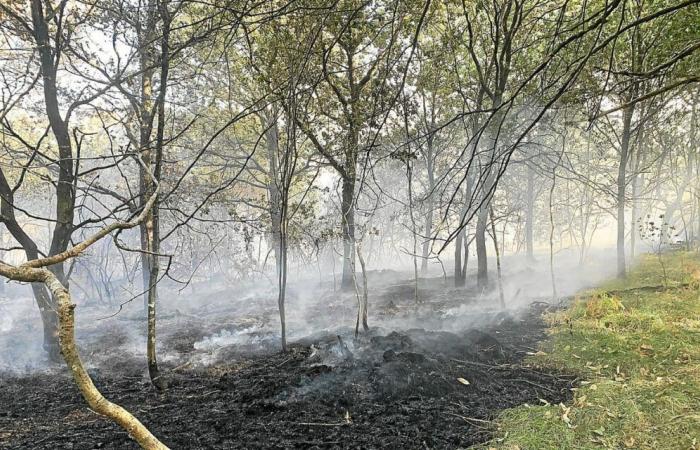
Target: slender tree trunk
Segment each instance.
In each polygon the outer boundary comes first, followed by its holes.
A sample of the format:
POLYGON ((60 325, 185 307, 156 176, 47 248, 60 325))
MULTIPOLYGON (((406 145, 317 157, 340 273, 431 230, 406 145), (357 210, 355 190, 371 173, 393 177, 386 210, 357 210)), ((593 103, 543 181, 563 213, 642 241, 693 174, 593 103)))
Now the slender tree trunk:
POLYGON ((422 245, 422 254, 421 271, 424 275, 427 271, 428 267, 428 260, 430 252, 430 236, 432 232, 433 211, 432 210, 432 201, 428 201, 428 205, 429 211, 426 213, 424 229, 425 231, 424 241, 422 245))
MULTIPOLYGON (((139 64, 142 71, 140 82, 140 103, 138 107, 139 129, 139 151, 145 167, 139 166, 140 179, 140 192, 139 201, 141 208, 149 197, 149 192, 152 192, 152 184, 151 176, 148 172, 153 170, 153 152, 151 139, 154 119, 153 98, 153 79, 155 71, 153 66, 154 42, 156 7, 154 0, 149 0, 145 23, 139 22, 137 33, 138 40, 139 64)), ((151 237, 147 228, 148 219, 139 225, 142 255, 141 260, 142 279, 144 294, 144 310, 148 317, 150 299, 152 295, 151 290, 156 288, 151 281, 151 269, 152 258, 147 252, 152 248, 151 237)))
POLYGON ((501 261, 496 231, 495 222, 495 218, 492 207, 490 207, 491 227, 493 238, 494 249, 496 258, 497 276, 498 289, 499 295, 499 303, 501 308, 505 310, 505 302, 502 281, 501 261))
POLYGON ((408 202, 410 219, 412 226, 412 256, 414 271, 414 299, 417 304, 419 302, 418 283, 417 245, 417 227, 413 209, 412 180, 412 171, 410 159, 406 159, 407 169, 408 191, 408 202))
POLYGON ((528 163, 527 168, 527 188, 526 211, 525 234, 527 260, 534 261, 534 204, 535 200, 534 189, 534 170, 528 163))
POLYGON ((343 178, 342 193, 342 202, 341 206, 343 241, 343 271, 341 285, 341 289, 349 289, 353 287, 353 275, 355 268, 355 220, 354 216, 355 212, 354 202, 355 188, 355 178, 353 169, 351 176, 343 178))
POLYGON ((159 441, 138 419, 122 407, 107 400, 95 386, 87 371, 86 371, 78 353, 74 335, 74 314, 75 304, 73 304, 69 293, 57 278, 49 277, 46 282, 58 304, 59 330, 61 351, 66 362, 81 393, 92 410, 112 420, 128 432, 131 437, 143 448, 149 450, 167 450, 166 446, 159 441))
POLYGON ((625 247, 625 212, 626 176, 626 172, 629 156, 629 152, 632 116, 635 108, 634 104, 623 109, 623 125, 617 181, 617 273, 619 278, 624 278, 626 274, 625 247))
POLYGON ((462 274, 462 255, 463 249, 464 229, 457 234, 455 239, 454 262, 454 287, 463 287, 465 284, 465 280, 462 274))
MULTIPOLYGON (((455 287, 463 287, 466 283, 466 266, 468 255, 468 239, 466 223, 463 230, 457 235, 455 245, 455 264, 454 269, 455 287), (462 251, 464 251, 464 260, 462 260, 462 251)), ((460 223, 461 225, 464 221, 468 212, 468 208, 471 201, 472 191, 472 180, 468 173, 465 185, 464 204, 460 216, 460 223)))
POLYGON ((475 234, 477 261, 477 286, 479 290, 485 290, 488 286, 488 268, 486 246, 486 231, 488 223, 488 206, 485 202, 481 207, 478 213, 475 234))
POLYGON ((283 352, 287 352, 286 319, 285 301, 286 297, 287 271, 288 267, 287 254, 287 239, 286 232, 282 232, 279 241, 279 252, 280 259, 278 263, 278 270, 277 274, 278 278, 278 309, 280 318, 281 334, 281 344, 283 352))
POLYGON ((362 247, 361 242, 357 242, 356 246, 357 256, 360 263, 362 275, 362 296, 359 305, 356 327, 355 334, 357 336, 359 332, 359 326, 360 322, 365 332, 369 331, 368 320, 368 287, 365 260, 362 253, 362 247))
POLYGON ((428 181, 428 189, 429 191, 426 200, 426 212, 424 230, 424 241, 422 247, 422 252, 421 273, 426 274, 428 267, 428 261, 430 250, 430 237, 432 232, 433 212, 434 205, 433 198, 433 191, 435 188, 434 167, 433 154, 433 147, 434 137, 431 130, 428 135, 426 149, 426 162, 428 181))
POLYGON ((160 274, 160 263, 159 259, 161 242, 160 235, 160 197, 155 192, 156 187, 155 183, 161 180, 163 153, 165 118, 165 101, 169 70, 169 46, 170 18, 166 1, 156 3, 162 23, 163 33, 161 38, 160 79, 160 88, 156 104, 157 112, 157 124, 155 152, 148 155, 151 159, 147 161, 147 168, 154 170, 146 185, 147 198, 151 198, 155 193, 156 197, 155 202, 147 214, 145 219, 149 265, 148 314, 147 347, 147 356, 149 375, 154 387, 161 391, 166 388, 165 380, 161 376, 157 363, 156 340, 156 309, 158 298, 157 286, 160 274))
MULTIPOLYGON (((555 227, 553 205, 553 196, 556 184, 556 165, 552 172, 552 182, 549 193, 549 201, 548 203, 550 227, 549 240, 549 257, 550 275, 552 290, 552 298, 555 302, 558 298, 554 267, 554 239, 555 227)), ((561 155, 559 159, 561 161, 561 155)))
POLYGON ((281 195, 278 177, 279 171, 279 163, 278 159, 279 149, 279 132, 277 122, 277 115, 275 111, 271 111, 262 117, 264 122, 268 163, 268 180, 267 184, 268 196, 268 206, 271 224, 270 230, 271 244, 273 250, 276 263, 276 273, 278 277, 281 269, 282 250, 281 252, 281 208, 280 203, 281 195))
POLYGON ((468 228, 465 228, 463 232, 464 237, 463 238, 464 255, 462 267, 462 279, 466 281, 466 277, 467 267, 469 259, 469 247, 470 243, 468 237, 469 236, 468 232, 468 228))

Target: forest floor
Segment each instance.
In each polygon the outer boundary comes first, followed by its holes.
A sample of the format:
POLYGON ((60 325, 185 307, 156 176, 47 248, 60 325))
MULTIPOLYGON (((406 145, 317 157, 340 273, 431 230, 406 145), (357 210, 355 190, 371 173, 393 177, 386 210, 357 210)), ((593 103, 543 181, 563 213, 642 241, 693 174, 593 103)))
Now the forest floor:
POLYGON ((537 355, 526 358, 525 362, 543 371, 560 371, 576 374, 581 380, 572 401, 559 404, 551 402, 525 405, 503 412, 497 420, 497 436, 483 448, 524 449, 700 449, 700 304, 698 278, 700 259, 696 253, 678 253, 643 256, 625 280, 610 281, 594 291, 582 293, 570 308, 547 315, 546 319, 551 327, 551 337, 537 355))
MULTIPOLYGON (((372 291, 370 320, 374 327, 354 339, 352 328, 326 329, 313 323, 335 311, 345 323, 353 323, 354 295, 331 294, 305 312, 310 329, 324 330, 291 339, 289 352, 281 353, 274 329, 259 324, 276 321, 272 306, 263 315, 251 313, 261 308, 259 301, 246 301, 251 314, 235 313, 235 317, 212 305, 212 316, 206 319, 176 310, 166 311, 160 319, 161 368, 168 385, 166 392, 156 393, 148 381, 142 355, 129 351, 131 338, 124 330, 135 327, 128 317, 120 319, 122 328, 95 320, 84 321, 78 336, 93 379, 105 396, 130 410, 170 447, 179 449, 240 448, 464 448, 493 438, 492 420, 506 409, 525 404, 569 403, 577 378, 565 370, 536 368, 522 358, 536 353, 547 332, 542 313, 555 308, 545 302, 521 301, 521 307, 504 312, 478 304, 481 300, 494 305, 494 299, 477 298, 471 290, 448 288, 449 280, 422 280, 420 298, 425 300, 416 306, 412 282, 394 280, 372 291)), ((45 370, 0 374, 0 449, 120 449, 137 448, 124 431, 87 408, 64 367, 58 366, 45 370)))

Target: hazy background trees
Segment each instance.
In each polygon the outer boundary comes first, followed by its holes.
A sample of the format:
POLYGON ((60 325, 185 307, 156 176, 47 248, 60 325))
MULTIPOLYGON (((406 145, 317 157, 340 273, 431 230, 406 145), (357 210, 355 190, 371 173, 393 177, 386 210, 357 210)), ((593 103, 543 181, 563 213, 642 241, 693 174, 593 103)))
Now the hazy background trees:
MULTIPOLYGON (((98 303, 119 311, 140 298, 144 304, 143 325, 148 329, 147 359, 152 379, 158 386, 156 324, 159 289, 190 289, 215 280, 229 286, 252 279, 277 286, 281 331, 285 334, 287 279, 313 276, 321 287, 346 291, 358 297, 358 323, 367 321, 366 271, 388 267, 411 271, 418 301, 421 277, 442 276, 458 287, 495 290, 493 257, 506 266, 513 255, 550 264, 554 285, 558 252, 572 248, 583 265, 592 246, 616 247, 618 276, 623 276, 632 257, 645 249, 639 226, 656 221, 672 245, 695 246, 700 233, 700 157, 698 153, 700 10, 696 1, 545 2, 536 0, 496 0, 488 2, 311 0, 266 2, 145 0, 76 1, 11 0, 0 4, 0 203, 3 261, 14 266, 64 253, 100 227, 144 213, 136 230, 115 231, 112 242, 99 241, 84 258, 65 258, 47 267, 80 304, 98 303), (472 247, 476 255, 476 273, 470 270, 472 247)), ((58 358, 56 301, 42 282, 32 282, 30 288, 41 313, 45 348, 54 360, 58 358)))

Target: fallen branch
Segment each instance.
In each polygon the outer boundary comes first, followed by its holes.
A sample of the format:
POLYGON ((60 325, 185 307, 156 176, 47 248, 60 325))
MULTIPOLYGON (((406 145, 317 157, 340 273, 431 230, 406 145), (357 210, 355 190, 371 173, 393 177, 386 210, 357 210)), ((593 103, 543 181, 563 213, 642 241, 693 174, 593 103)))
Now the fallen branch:
POLYGON ((168 448, 162 443, 132 414, 120 406, 107 400, 95 386, 83 364, 78 352, 75 340, 75 328, 74 311, 76 306, 73 302, 69 292, 54 274, 45 267, 60 263, 79 255, 89 247, 113 231, 133 228, 143 221, 149 208, 153 207, 158 191, 158 186, 140 214, 128 221, 117 222, 107 226, 80 243, 61 253, 44 258, 29 261, 18 266, 13 266, 0 261, 0 275, 15 281, 35 283, 44 283, 56 300, 59 330, 59 343, 62 355, 83 397, 93 411, 112 420, 120 426, 143 448, 149 450, 167 450, 168 448))

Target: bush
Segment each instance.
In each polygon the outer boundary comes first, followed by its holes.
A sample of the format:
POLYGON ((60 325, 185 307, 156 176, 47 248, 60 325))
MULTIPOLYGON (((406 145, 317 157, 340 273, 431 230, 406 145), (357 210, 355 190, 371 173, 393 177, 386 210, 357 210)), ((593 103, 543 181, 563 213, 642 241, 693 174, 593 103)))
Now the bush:
POLYGON ((618 313, 624 310, 624 306, 618 297, 604 293, 597 294, 594 294, 592 298, 587 302, 586 307, 585 317, 590 318, 599 319, 612 314, 618 313))

